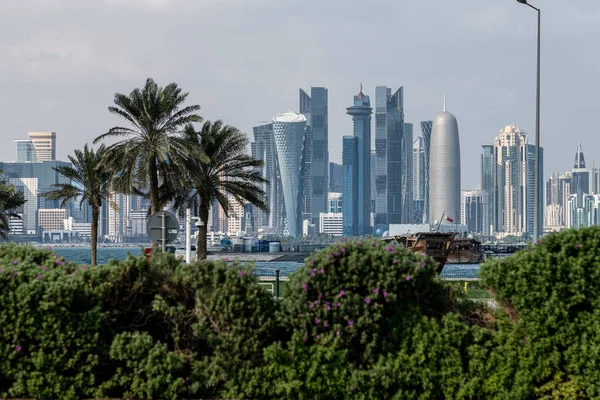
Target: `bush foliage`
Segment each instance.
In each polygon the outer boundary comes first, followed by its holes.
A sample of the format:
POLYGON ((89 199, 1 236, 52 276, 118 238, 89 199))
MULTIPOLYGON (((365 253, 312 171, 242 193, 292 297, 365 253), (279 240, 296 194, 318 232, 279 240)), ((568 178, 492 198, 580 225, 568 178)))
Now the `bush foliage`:
POLYGON ((186 265, 170 255, 156 254, 150 263, 142 256, 93 267, 66 262, 49 250, 9 244, 0 247, 0 397, 24 397, 44 399, 113 398, 168 399, 191 398, 298 398, 365 399, 382 398, 417 399, 600 398, 600 227, 549 235, 538 244, 508 258, 487 261, 481 268, 481 286, 489 289, 497 304, 496 312, 464 299, 456 287, 439 280, 434 260, 381 241, 366 240, 341 242, 313 255, 291 277, 284 300, 277 301, 259 285, 251 266, 220 262, 204 262, 186 265))

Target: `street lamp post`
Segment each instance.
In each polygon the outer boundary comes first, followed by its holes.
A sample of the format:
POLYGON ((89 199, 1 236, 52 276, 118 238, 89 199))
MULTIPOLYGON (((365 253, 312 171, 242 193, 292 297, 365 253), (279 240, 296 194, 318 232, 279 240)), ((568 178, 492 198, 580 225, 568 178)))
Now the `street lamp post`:
POLYGON ((540 178, 540 166, 541 162, 540 157, 540 49, 541 31, 540 27, 541 23, 541 10, 528 3, 528 0, 517 0, 518 2, 526 5, 537 11, 538 16, 537 33, 537 66, 536 89, 536 122, 535 145, 535 156, 536 160, 534 182, 534 223, 533 242, 536 243, 539 237, 539 222, 540 178))

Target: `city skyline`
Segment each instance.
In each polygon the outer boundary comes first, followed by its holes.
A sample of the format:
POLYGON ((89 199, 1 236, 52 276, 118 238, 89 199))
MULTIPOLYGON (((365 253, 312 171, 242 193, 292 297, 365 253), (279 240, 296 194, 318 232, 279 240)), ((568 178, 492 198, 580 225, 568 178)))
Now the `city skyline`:
MULTIPOLYGON (((341 138, 353 128, 345 113, 348 98, 355 94, 358 81, 371 93, 377 85, 404 86, 407 100, 405 120, 414 124, 434 117, 444 91, 461 123, 462 152, 478 154, 484 132, 492 136, 498 128, 514 120, 530 133, 535 131, 535 17, 524 11, 517 1, 448 3, 440 0, 424 2, 381 1, 369 8, 355 1, 325 3, 313 1, 280 3, 269 0, 250 2, 208 0, 204 2, 156 0, 152 1, 121 0, 78 2, 71 0, 29 2, 9 2, 0 17, 0 22, 9 34, 0 38, 0 52, 5 55, 0 77, 3 87, 0 100, 6 115, 0 122, 2 137, 11 140, 30 130, 49 129, 59 133, 57 159, 62 159, 114 125, 116 120, 106 109, 116 92, 127 92, 151 76, 164 85, 174 80, 190 93, 189 102, 202 105, 201 115, 208 120, 222 119, 249 134, 262 116, 280 110, 296 99, 298 87, 323 86, 329 88, 329 124, 330 160, 341 164, 341 138), (405 36, 399 52, 391 52, 375 37, 389 37, 392 27, 399 37, 405 36), (359 23, 367 33, 350 38, 346 34, 359 23), (347 62, 356 57, 356 48, 361 48, 360 63, 347 62), (234 19, 235 24, 226 28, 219 21, 234 19), (109 16, 116 23, 109 28, 105 22, 109 16), (265 62, 277 54, 278 63, 265 62), (291 42, 303 44, 299 47, 288 47, 291 42), (380 54, 385 54, 386 62, 382 64, 380 54), (320 13, 311 12, 318 4, 320 13), (148 25, 160 27, 148 31, 148 25)), ((600 63, 598 56, 583 49, 595 47, 595 22, 600 12, 596 1, 563 2, 547 0, 543 2, 542 51, 541 144, 549 154, 545 172, 567 170, 573 161, 560 158, 560 136, 565 132, 578 132, 578 139, 588 149, 600 148, 600 139, 587 129, 585 117, 593 112, 600 81, 594 73, 600 63), (560 96, 552 96, 549 83, 560 96), (571 73, 563 73, 567 65, 571 73)), ((462 157, 464 187, 473 187, 478 181, 478 158, 462 157)), ((8 141, 0 147, 0 160, 13 159, 8 141)))

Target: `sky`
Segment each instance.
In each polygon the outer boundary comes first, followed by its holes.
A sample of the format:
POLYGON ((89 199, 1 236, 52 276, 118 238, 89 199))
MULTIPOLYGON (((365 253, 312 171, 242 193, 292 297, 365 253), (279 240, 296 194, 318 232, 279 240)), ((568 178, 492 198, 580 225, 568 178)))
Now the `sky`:
MULTIPOLYGON (((128 93, 151 77, 163 86, 176 81, 188 95, 189 104, 199 104, 204 120, 220 119, 252 135, 252 127, 282 111, 298 108, 298 89, 325 85, 329 90, 329 141, 330 161, 341 162, 341 137, 352 133, 351 117, 344 113, 363 83, 363 92, 375 100, 375 86, 404 87, 405 121, 415 123, 415 138, 420 120, 431 120, 442 108, 444 91, 447 96, 447 109, 456 116, 459 124, 463 189, 479 188, 481 144, 491 144, 502 127, 514 122, 530 134, 530 143, 534 143, 535 117, 536 11, 513 0, 57 0, 0 0, 0 161, 12 161, 17 157, 13 139, 27 138, 27 131, 55 131, 57 135, 57 159, 62 159, 122 121, 107 111, 116 93, 128 93)), ((577 143, 581 141, 587 162, 600 157, 600 136, 595 124, 600 90, 600 55, 596 46, 600 37, 600 1, 531 0, 534 5, 542 7, 541 144, 545 149, 544 176, 572 169, 577 143)))

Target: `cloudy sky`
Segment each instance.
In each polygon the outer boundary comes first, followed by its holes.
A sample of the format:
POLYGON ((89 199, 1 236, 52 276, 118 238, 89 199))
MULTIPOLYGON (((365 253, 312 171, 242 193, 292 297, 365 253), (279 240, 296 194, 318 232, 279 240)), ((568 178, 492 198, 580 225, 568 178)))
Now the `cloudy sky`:
MULTIPOLYGON (((458 118, 461 144, 463 189, 480 187, 479 159, 482 144, 489 144, 503 126, 515 122, 533 138, 535 129, 535 56, 536 12, 514 0, 66 0, 0 0, 0 161, 15 160, 14 138, 27 138, 27 131, 57 131, 57 156, 62 159, 120 121, 106 111, 116 92, 128 92, 151 76, 162 85, 175 81, 190 94, 189 103, 200 104, 204 119, 221 119, 251 134, 252 126, 291 106, 297 109, 298 87, 323 86, 329 87, 330 160, 341 161, 341 136, 352 133, 351 118, 344 114, 361 82, 374 103, 374 86, 404 87, 406 121, 416 123, 431 118, 441 110, 443 93, 447 92, 448 108, 458 118)), ((596 156, 600 165, 600 136, 595 123, 600 95, 600 56, 597 43, 600 38, 600 0, 534 0, 542 9, 542 145, 546 150, 545 175, 572 168, 577 142, 581 140, 588 163, 596 156)))

